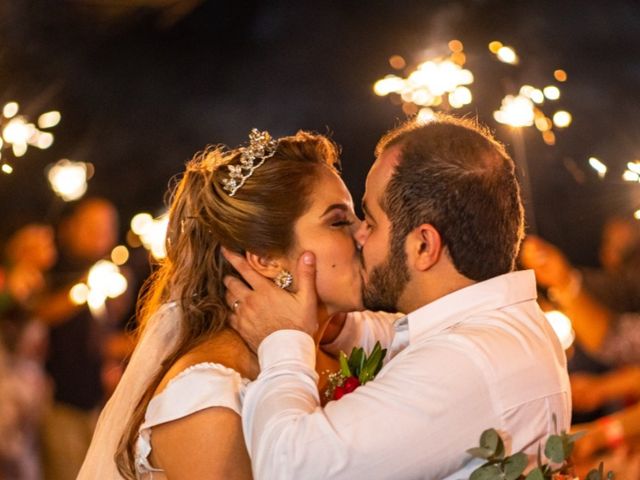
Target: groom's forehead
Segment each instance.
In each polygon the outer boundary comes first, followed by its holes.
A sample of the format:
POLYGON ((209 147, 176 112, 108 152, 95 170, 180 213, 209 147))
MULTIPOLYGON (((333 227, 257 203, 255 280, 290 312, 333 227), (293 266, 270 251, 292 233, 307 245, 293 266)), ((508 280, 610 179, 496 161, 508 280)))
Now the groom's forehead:
POLYGON ((365 188, 365 192, 370 192, 368 196, 373 194, 378 195, 384 190, 401 158, 401 145, 395 145, 392 147, 382 151, 373 164, 367 176, 365 188))

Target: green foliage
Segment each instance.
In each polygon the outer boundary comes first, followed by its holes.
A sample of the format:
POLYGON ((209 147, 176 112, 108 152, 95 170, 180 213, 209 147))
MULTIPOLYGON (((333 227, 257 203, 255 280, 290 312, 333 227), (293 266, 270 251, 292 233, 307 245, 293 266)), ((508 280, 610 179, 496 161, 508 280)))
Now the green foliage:
POLYGON ((380 342, 376 342, 374 347, 367 357, 362 347, 354 348, 348 358, 342 351, 340 354, 339 359, 341 370, 341 374, 346 378, 353 376, 357 377, 361 385, 373 379, 382 367, 383 361, 386 355, 387 350, 381 348, 380 342))
MULTIPOLYGON (((480 438, 479 447, 468 449, 467 452, 474 457, 483 459, 487 462, 475 470, 470 476, 470 480, 553 480, 555 475, 569 475, 571 471, 571 463, 570 458, 575 442, 584 435, 584 432, 569 434, 563 431, 559 434, 551 435, 547 440, 544 451, 546 457, 559 466, 555 469, 552 465, 542 462, 541 448, 538 449, 538 466, 529 472, 525 477, 523 473, 527 466, 528 460, 527 455, 521 452, 510 456, 505 456, 504 443, 496 429, 488 429, 483 432, 480 438)), ((614 472, 608 472, 605 478, 603 463, 601 463, 599 469, 590 471, 585 480, 614 480, 614 472)))

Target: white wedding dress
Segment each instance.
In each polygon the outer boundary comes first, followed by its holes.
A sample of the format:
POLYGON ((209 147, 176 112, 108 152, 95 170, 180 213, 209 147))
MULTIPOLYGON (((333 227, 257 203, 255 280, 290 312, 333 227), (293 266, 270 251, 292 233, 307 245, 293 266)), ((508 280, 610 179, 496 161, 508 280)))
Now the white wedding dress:
POLYGON ((166 478, 162 470, 153 467, 149 462, 149 458, 152 448, 152 428, 158 425, 182 418, 207 408, 216 407, 226 407, 241 415, 241 400, 249 380, 242 378, 238 372, 222 365, 215 363, 200 363, 189 367, 172 379, 163 391, 154 397, 150 402, 147 408, 145 419, 140 427, 135 452, 135 460, 138 477, 142 480, 161 480, 166 478))
MULTIPOLYGON (((122 480, 114 460, 116 449, 137 402, 157 372, 166 355, 174 349, 180 330, 181 308, 174 302, 163 305, 151 318, 114 393, 101 413, 90 447, 77 480, 122 480)), ((187 368, 171 380, 162 392, 155 396, 148 405, 144 421, 140 428, 135 450, 136 467, 139 479, 151 479, 158 480, 166 478, 163 472, 151 466, 148 459, 152 446, 152 430, 154 426, 181 418, 207 408, 220 406, 229 408, 240 414, 242 397, 249 381, 242 378, 238 372, 216 363, 200 363, 187 368)))

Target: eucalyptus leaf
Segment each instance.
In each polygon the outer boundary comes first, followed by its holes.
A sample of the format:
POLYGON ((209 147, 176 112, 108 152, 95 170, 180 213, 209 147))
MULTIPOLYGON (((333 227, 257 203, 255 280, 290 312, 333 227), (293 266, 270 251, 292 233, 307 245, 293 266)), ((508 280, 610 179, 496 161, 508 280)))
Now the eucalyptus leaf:
POLYGON ((588 432, 586 431, 581 431, 571 434, 568 435, 570 443, 571 442, 575 442, 585 436, 588 432))
POLYGON ((493 451, 489 449, 481 447, 475 447, 467 450, 467 454, 468 453, 475 458, 488 459, 493 455, 493 451))
POLYGON ((480 446, 489 449, 492 453, 491 457, 499 458, 503 458, 504 454, 504 446, 503 442, 498 433, 495 429, 488 429, 483 432, 480 439, 480 446))
POLYGON ((562 463, 566 458, 564 444, 563 439, 558 435, 551 435, 547 440, 544 452, 547 458, 551 459, 554 463, 562 463))
POLYGON ((529 472, 525 478, 525 480, 545 480, 544 475, 542 470, 538 467, 529 472))
POLYGON ((502 477, 502 473, 499 467, 495 465, 485 465, 475 470, 470 476, 468 480, 500 480, 502 477))
POLYGON ((604 480, 601 475, 599 471, 595 469, 592 469, 592 470, 588 472, 585 478, 585 480, 604 480))
POLYGON ((503 465, 505 476, 504 475, 505 480, 517 480, 518 478, 523 472, 527 466, 528 462, 528 458, 526 454, 521 452, 506 458, 503 465))

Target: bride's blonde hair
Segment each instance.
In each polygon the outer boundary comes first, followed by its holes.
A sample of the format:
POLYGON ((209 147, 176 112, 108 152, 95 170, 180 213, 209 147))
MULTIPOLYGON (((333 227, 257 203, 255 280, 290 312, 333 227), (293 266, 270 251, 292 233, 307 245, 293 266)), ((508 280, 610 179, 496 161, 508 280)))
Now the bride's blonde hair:
POLYGON ((295 244, 294 223, 309 207, 314 181, 324 168, 337 169, 338 151, 334 143, 325 136, 301 131, 295 135, 279 139, 275 154, 260 165, 232 197, 225 190, 223 181, 229 177, 226 165, 238 165, 242 153, 240 149, 228 150, 223 147, 211 148, 197 155, 188 164, 182 177, 170 191, 169 221, 166 242, 167 255, 147 284, 138 304, 139 332, 144 329, 148 319, 161 305, 169 301, 178 301, 182 311, 180 338, 175 349, 168 354, 137 404, 119 444, 115 457, 118 469, 125 478, 135 479, 135 442, 149 402, 165 374, 178 359, 207 338, 226 327, 229 309, 225 302, 224 276, 234 272, 221 254, 220 246, 239 253, 250 252, 262 255, 286 254, 295 244))

